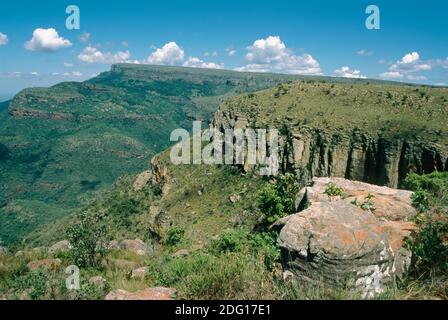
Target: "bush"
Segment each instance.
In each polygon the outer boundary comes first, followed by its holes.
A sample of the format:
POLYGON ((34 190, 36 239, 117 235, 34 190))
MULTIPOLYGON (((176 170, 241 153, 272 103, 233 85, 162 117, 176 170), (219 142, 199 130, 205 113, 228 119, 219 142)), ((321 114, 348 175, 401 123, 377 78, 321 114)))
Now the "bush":
POLYGON ((415 192, 413 198, 414 205, 422 212, 428 211, 432 207, 442 208, 448 206, 448 172, 433 172, 432 174, 420 175, 413 173, 409 174, 405 180, 405 187, 415 192))
POLYGON ((440 271, 444 273, 448 270, 448 246, 444 245, 442 239, 448 232, 448 224, 433 223, 429 223, 422 228, 417 236, 414 240, 411 246, 411 249, 413 253, 414 263, 415 270, 422 272, 431 271, 440 271))
POLYGON ((435 172, 425 175, 409 174, 405 181, 405 185, 410 189, 415 191, 412 197, 413 204, 421 213, 416 221, 419 222, 420 232, 408 241, 409 246, 413 253, 413 266, 417 274, 446 274, 448 270, 448 247, 447 243, 448 235, 448 218, 447 214, 448 198, 448 172, 435 172))
POLYGON ((183 228, 179 226, 174 226, 167 231, 166 239, 165 240, 165 244, 173 246, 177 244, 182 241, 185 232, 183 228))
POLYGON ((342 198, 346 196, 346 195, 343 189, 332 183, 329 183, 327 186, 326 190, 323 192, 331 199, 332 199, 336 197, 340 197, 342 198))
POLYGON ((265 224, 271 224, 281 218, 293 213, 295 209, 295 200, 300 187, 295 176, 291 174, 286 174, 278 177, 264 186, 261 190, 259 196, 259 208, 263 213, 265 217, 265 224))
POLYGON ((108 225, 103 214, 99 213, 89 213, 85 212, 78 215, 75 223, 67 228, 66 232, 69 241, 73 247, 71 251, 75 264, 79 267, 100 267, 107 252, 106 247, 109 240, 108 237, 109 234, 108 225))

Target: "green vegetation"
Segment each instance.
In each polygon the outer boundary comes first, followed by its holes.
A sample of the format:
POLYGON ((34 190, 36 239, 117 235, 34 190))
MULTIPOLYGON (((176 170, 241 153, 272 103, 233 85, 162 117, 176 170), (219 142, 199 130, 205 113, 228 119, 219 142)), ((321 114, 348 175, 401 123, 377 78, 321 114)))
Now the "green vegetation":
POLYGON ((109 187, 121 176, 137 173, 146 169, 152 156, 170 146, 170 134, 172 130, 182 127, 190 130, 193 120, 209 121, 222 101, 237 94, 268 88, 281 82, 304 78, 305 77, 265 74, 251 74, 227 71, 151 66, 116 65, 111 70, 83 83, 69 82, 61 83, 50 88, 36 88, 23 90, 9 103, 0 103, 0 196, 0 238, 9 245, 18 242, 37 228, 68 216, 74 209, 84 206, 102 190, 109 187))
POLYGON ((426 277, 431 276, 446 275, 448 269, 448 172, 435 172, 425 175, 410 174, 406 180, 406 184, 410 189, 415 191, 413 198, 414 206, 419 209, 421 213, 416 219, 419 224, 420 229, 420 233, 410 240, 410 245, 413 252, 415 272, 419 274, 424 274, 426 277))
POLYGON ((259 198, 259 208, 264 214, 264 220, 268 225, 290 214, 294 213, 295 207, 295 199, 300 187, 296 177, 290 173, 278 176, 264 186, 261 190, 259 198))
POLYGON ((379 135, 384 138, 407 139, 413 140, 418 139, 427 143, 436 143, 446 148, 448 141, 448 134, 446 129, 448 122, 446 115, 448 111, 448 102, 443 99, 447 94, 447 88, 416 87, 407 85, 396 86, 385 83, 372 83, 340 84, 317 82, 295 82, 283 84, 277 88, 261 91, 252 98, 242 95, 227 100, 220 109, 230 113, 235 112, 247 115, 251 127, 263 128, 273 126, 279 128, 286 126, 290 132, 297 131, 306 127, 320 131, 334 133, 338 135, 352 134, 353 130, 358 129, 373 136, 379 135), (426 94, 422 98, 421 93, 426 94))
POLYGON ((343 198, 347 195, 346 194, 342 188, 330 182, 324 192, 330 199, 334 199, 335 197, 339 197, 343 198))

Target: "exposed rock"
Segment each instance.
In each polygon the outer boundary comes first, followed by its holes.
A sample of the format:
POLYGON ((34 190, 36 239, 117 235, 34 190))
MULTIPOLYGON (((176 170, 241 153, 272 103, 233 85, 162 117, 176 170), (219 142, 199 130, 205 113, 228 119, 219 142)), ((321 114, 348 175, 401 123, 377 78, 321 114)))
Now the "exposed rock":
POLYGON ((386 285, 405 274, 410 264, 411 252, 403 247, 403 240, 417 229, 414 223, 404 221, 417 213, 411 205, 410 192, 368 185, 368 184, 340 179, 316 178, 313 186, 302 190, 302 202, 310 203, 308 209, 280 220, 275 225, 282 226, 278 240, 282 253, 284 268, 288 275, 292 274, 302 281, 318 282, 323 281, 331 285, 338 286, 350 283, 361 290, 367 298, 384 291, 386 285), (361 198, 370 193, 374 195, 372 199, 377 209, 372 212, 364 210, 350 202, 356 197, 361 198), (323 193, 330 182, 344 189, 348 198, 331 200, 323 193))
POLYGON ((231 195, 229 200, 233 203, 239 202, 241 199, 240 195, 236 194, 232 194, 234 195, 231 195))
POLYGON ((140 267, 142 268, 135 269, 132 271, 131 278, 134 279, 140 280, 144 280, 148 272, 148 268, 146 267, 140 267))
POLYGON ((170 191, 170 186, 168 174, 168 169, 166 165, 160 161, 160 157, 157 155, 151 159, 151 163, 153 167, 152 172, 152 183, 159 186, 162 193, 162 195, 167 195, 170 191))
POLYGON ((61 265, 62 261, 59 259, 44 259, 42 260, 37 260, 29 262, 27 265, 30 270, 33 271, 37 270, 41 268, 52 269, 58 269, 61 265))
POLYGON ((97 288, 104 289, 106 287, 107 281, 106 279, 100 276, 94 276, 89 279, 89 283, 90 283, 97 287, 97 288))
POLYGON ((172 288, 157 287, 155 288, 148 288, 140 291, 134 292, 129 292, 125 290, 120 289, 112 291, 106 296, 105 300, 174 300, 177 290, 172 288))
POLYGON ((148 247, 142 240, 138 239, 133 240, 127 239, 129 240, 124 240, 120 242, 120 246, 119 244, 120 249, 130 251, 138 255, 142 256, 147 254, 148 252, 148 247))
POLYGON ((372 199, 375 205, 375 209, 373 213, 376 217, 394 221, 399 221, 411 219, 418 214, 417 210, 413 207, 411 197, 413 193, 410 191, 378 186, 366 183, 339 178, 314 178, 312 187, 303 188, 300 192, 297 201, 298 207, 303 206, 307 201, 310 202, 330 201, 329 196, 324 193, 330 184, 332 184, 342 189, 345 195, 344 202, 351 203, 355 200, 359 203, 365 201, 369 194, 374 196, 372 199))
POLYGON ((134 183, 133 187, 135 192, 141 191, 151 180, 152 178, 152 172, 150 171, 145 171, 138 175, 134 183))
POLYGON ((7 255, 9 251, 8 248, 1 246, 0 247, 0 256, 7 255))
MULTIPOLYGON (((300 181, 311 181, 313 177, 339 177, 387 186, 395 188, 400 185, 409 172, 425 173, 448 170, 448 150, 447 146, 420 140, 416 137, 400 138, 385 138, 381 131, 376 134, 365 132, 357 128, 333 131, 301 125, 292 129, 287 127, 279 138, 279 163, 281 172, 294 172, 300 181)), ((251 114, 241 114, 238 105, 233 106, 225 105, 215 114, 213 126, 222 132, 228 129, 244 128, 249 123, 256 123, 258 119, 257 113, 251 114)), ((244 172, 249 171, 245 160, 244 165, 244 172)))
POLYGON ((119 250, 120 248, 120 246, 118 242, 119 241, 113 240, 111 241, 110 241, 106 247, 107 250, 119 250))
POLYGON ((71 244, 66 240, 62 240, 64 241, 60 241, 51 246, 48 251, 49 251, 50 254, 54 254, 60 252, 67 252, 71 250, 72 248, 71 244))

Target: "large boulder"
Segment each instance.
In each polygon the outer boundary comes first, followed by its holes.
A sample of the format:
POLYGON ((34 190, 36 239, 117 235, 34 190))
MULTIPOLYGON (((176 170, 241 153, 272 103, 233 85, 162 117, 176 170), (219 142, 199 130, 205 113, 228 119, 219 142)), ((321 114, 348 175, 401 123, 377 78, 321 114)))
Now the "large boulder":
POLYGON ((172 288, 157 287, 155 288, 149 288, 135 292, 129 292, 125 290, 119 289, 110 292, 105 298, 105 300, 173 300, 176 294, 176 290, 172 288))
POLYGON ((403 247, 404 240, 417 227, 411 222, 407 221, 418 213, 412 206, 411 192, 375 186, 364 183, 351 181, 339 178, 315 178, 313 186, 302 190, 299 197, 300 207, 307 207, 303 211, 279 220, 274 226, 281 228, 277 244, 281 247, 285 273, 293 275, 296 279, 313 283, 323 282, 332 286, 340 286, 351 284, 362 291, 364 297, 371 297, 384 291, 385 287, 396 278, 404 276, 410 264, 411 252, 403 247), (324 192, 331 184, 343 190, 344 196, 331 197, 324 192), (374 204, 361 208, 360 204, 367 201, 374 204))

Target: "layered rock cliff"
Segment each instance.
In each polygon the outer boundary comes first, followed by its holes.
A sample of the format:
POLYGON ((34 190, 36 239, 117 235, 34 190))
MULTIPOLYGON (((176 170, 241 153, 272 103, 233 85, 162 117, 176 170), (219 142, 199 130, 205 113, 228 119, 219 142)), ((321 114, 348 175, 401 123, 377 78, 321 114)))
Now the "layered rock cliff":
MULTIPOLYGON (((227 129, 246 128, 275 128, 279 130, 280 136, 279 142, 280 146, 279 159, 281 172, 295 172, 302 182, 310 181, 314 177, 339 177, 398 188, 409 172, 425 173, 448 170, 448 148, 446 142, 446 133, 437 127, 431 129, 427 123, 430 119, 420 118, 409 110, 401 110, 394 119, 382 114, 390 105, 375 106, 379 111, 373 120, 368 118, 374 115, 356 115, 371 107, 368 101, 357 109, 353 108, 353 115, 344 119, 342 123, 331 122, 338 112, 347 113, 347 107, 335 99, 328 99, 326 107, 315 103, 312 98, 319 85, 293 84, 287 89, 284 99, 275 98, 275 93, 267 91, 256 97, 239 98, 224 104, 215 116, 214 126, 223 132, 227 129), (296 96, 292 91, 301 86, 312 86, 310 90, 310 107, 305 106, 306 101, 302 101, 302 107, 297 104, 296 96), (414 117, 411 127, 408 119, 410 114, 414 117), (240 107, 244 103, 246 107, 240 107)), ((446 124, 447 116, 441 115, 440 124, 446 124)), ((426 108, 430 110, 438 108, 429 102, 426 108)), ((391 101, 390 113, 396 112, 391 101)), ((443 103, 442 108, 448 108, 443 103)), ((308 99, 305 95, 302 99, 308 99)))

